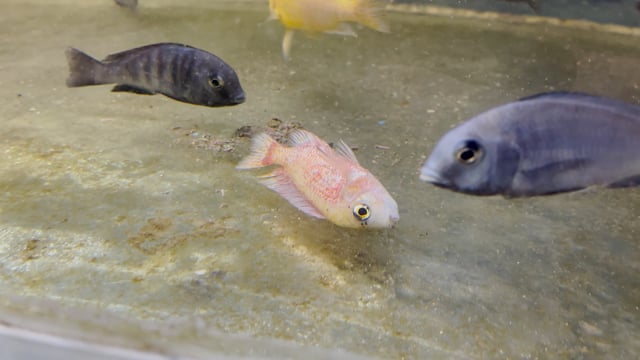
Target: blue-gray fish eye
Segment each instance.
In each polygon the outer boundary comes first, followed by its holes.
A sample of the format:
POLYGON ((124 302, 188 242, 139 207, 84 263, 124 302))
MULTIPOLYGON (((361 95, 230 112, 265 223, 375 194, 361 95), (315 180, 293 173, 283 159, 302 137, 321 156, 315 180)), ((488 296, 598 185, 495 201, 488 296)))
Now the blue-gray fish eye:
POLYGON ((482 153, 482 149, 480 145, 477 141, 473 140, 468 140, 464 142, 463 146, 458 149, 455 155, 458 162, 465 164, 471 164, 475 162, 475 161, 479 159, 482 153))
POLYGON ((217 75, 213 75, 215 76, 211 76, 208 80, 210 86, 214 89, 221 89, 223 86, 224 88, 224 81, 221 76, 217 75))

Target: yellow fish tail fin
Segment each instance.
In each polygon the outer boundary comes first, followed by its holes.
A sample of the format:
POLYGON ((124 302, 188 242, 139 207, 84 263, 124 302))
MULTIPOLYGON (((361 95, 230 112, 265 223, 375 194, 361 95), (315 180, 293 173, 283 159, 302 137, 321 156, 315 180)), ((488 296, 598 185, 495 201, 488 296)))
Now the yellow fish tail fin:
POLYGON ((383 15, 383 4, 376 0, 359 0, 356 5, 354 13, 355 17, 354 21, 377 31, 386 33, 390 31, 389 25, 382 19, 383 15))
POLYGON ((250 154, 240 161, 236 168, 237 169, 248 169, 264 167, 274 164, 274 152, 282 146, 275 140, 265 133, 257 134, 253 139, 250 154))

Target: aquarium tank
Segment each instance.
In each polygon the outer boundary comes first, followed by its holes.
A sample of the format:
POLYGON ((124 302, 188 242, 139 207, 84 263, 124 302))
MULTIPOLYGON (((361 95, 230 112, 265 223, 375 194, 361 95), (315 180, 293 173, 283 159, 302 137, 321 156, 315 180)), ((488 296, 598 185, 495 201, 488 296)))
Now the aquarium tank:
POLYGON ((0 87, 2 115, 0 134, 0 359, 638 359, 640 355, 640 187, 640 53, 640 2, 633 0, 451 0, 397 1, 341 0, 4 0, 0 24, 0 87))

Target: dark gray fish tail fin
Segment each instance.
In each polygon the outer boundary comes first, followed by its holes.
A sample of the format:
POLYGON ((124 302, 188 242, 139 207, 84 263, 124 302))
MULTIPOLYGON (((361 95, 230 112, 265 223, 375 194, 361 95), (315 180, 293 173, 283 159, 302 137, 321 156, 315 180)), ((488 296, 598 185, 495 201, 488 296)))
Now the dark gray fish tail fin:
POLYGON ((111 83, 106 78, 107 71, 106 70, 107 66, 98 60, 97 60, 77 49, 71 47, 66 50, 66 52, 70 73, 66 83, 68 87, 75 87, 111 83))

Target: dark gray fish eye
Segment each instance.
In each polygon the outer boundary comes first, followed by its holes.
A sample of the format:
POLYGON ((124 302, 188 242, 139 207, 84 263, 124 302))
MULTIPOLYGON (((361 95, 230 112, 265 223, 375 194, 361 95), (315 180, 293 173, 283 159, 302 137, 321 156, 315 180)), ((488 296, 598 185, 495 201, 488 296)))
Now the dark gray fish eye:
POLYGON ((217 90, 222 88, 223 86, 224 88, 224 81, 222 77, 218 75, 214 75, 210 77, 209 76, 208 82, 209 84, 212 88, 217 90))
POLYGON ((364 221, 368 220, 371 214, 370 211, 369 207, 365 204, 359 204, 353 207, 353 215, 360 221, 364 221))
POLYGON ((481 154, 481 147, 476 141, 472 140, 468 140, 464 142, 462 147, 457 151, 455 156, 457 161, 463 164, 471 164, 475 162, 479 158, 481 154))

